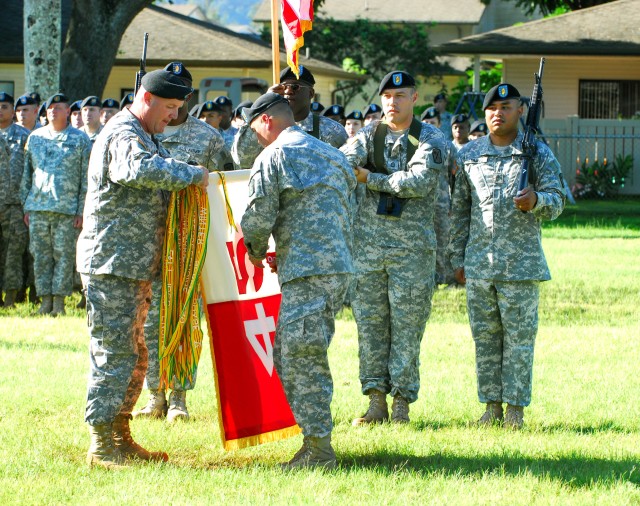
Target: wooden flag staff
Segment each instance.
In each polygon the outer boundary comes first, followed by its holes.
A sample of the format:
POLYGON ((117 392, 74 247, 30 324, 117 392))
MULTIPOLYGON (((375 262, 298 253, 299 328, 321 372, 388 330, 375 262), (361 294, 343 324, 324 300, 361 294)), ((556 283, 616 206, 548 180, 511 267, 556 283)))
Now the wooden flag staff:
POLYGON ((273 85, 279 84, 280 66, 279 34, 279 21, 278 23, 280 0, 271 0, 271 19, 272 41, 272 66, 273 70, 272 79, 273 85))

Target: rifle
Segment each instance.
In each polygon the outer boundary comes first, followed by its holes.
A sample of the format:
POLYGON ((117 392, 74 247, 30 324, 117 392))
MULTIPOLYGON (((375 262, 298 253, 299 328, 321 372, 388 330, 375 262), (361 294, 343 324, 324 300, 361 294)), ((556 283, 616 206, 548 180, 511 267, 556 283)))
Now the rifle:
POLYGON ((518 187, 518 193, 527 187, 529 178, 529 166, 533 159, 536 153, 536 136, 539 130, 539 119, 542 106, 543 91, 541 83, 545 59, 543 56, 540 61, 540 65, 538 73, 534 73, 535 82, 529 105, 525 126, 522 146, 523 150, 523 162, 518 187))
POLYGON ((140 66, 139 70, 136 74, 135 80, 134 95, 135 96, 140 88, 142 79, 146 72, 146 60, 147 46, 149 34, 146 31, 144 34, 142 56, 140 60, 140 66))

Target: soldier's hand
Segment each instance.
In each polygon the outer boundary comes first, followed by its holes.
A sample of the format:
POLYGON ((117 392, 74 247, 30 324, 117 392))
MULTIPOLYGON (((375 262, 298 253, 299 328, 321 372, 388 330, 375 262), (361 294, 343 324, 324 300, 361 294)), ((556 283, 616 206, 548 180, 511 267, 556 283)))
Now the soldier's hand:
POLYGON ((29 214, 27 213, 25 213, 23 217, 23 220, 26 226, 29 227, 29 214))
POLYGON ((201 188, 206 189, 209 183, 209 170, 202 166, 198 166, 202 171, 203 172, 203 176, 202 180, 198 184, 201 188))
POLYGON ((356 178, 359 183, 365 183, 367 182, 367 178, 370 172, 367 168, 357 167, 354 169, 356 178))
POLYGON ((247 254, 249 259, 254 266, 261 269, 264 269, 263 258, 258 258, 254 257, 249 254, 247 254))
POLYGON ((285 93, 285 89, 283 85, 281 84, 275 84, 268 89, 268 92, 270 92, 278 94, 284 97, 285 93))
POLYGON ((537 194, 531 187, 527 187, 519 192, 515 198, 513 199, 515 207, 524 212, 527 212, 533 209, 537 203, 537 194))
POLYGON ((74 217, 73 226, 75 228, 81 229, 83 224, 83 218, 81 215, 77 215, 74 217))
POLYGON ((462 285, 466 284, 466 282, 465 271, 463 267, 459 268, 454 271, 454 277, 457 282, 462 285))

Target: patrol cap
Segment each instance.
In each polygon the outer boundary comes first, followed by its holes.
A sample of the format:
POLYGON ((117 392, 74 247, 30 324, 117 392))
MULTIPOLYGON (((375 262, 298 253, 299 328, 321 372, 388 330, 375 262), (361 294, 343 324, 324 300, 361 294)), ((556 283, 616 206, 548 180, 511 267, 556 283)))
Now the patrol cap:
POLYGON ((20 106, 29 105, 36 105, 36 102, 30 95, 26 94, 21 96, 16 100, 15 106, 16 108, 20 106))
POLYGON ((82 101, 80 100, 76 100, 78 101, 73 102, 70 107, 70 112, 72 113, 78 111, 78 112, 81 111, 82 105, 82 101))
POLYGON ((476 120, 475 122, 471 124, 470 131, 470 133, 479 132, 486 133, 488 129, 487 125, 484 120, 476 120))
POLYGON ((338 116, 342 118, 344 118, 345 114, 344 113, 344 107, 338 104, 335 104, 330 107, 324 110, 322 114, 324 115, 322 116, 338 116))
POLYGON ((104 100, 101 105, 102 108, 112 108, 119 109, 119 102, 112 98, 107 98, 109 99, 104 100))
POLYGON ((120 110, 122 110, 127 106, 125 105, 133 104, 134 98, 134 94, 132 93, 127 93, 122 99, 120 102, 120 110))
POLYGON ((507 83, 502 83, 490 89, 488 93, 485 96, 483 103, 483 110, 484 110, 495 101, 499 101, 511 99, 520 99, 520 94, 518 90, 512 85, 507 83))
POLYGON ((310 110, 315 113, 319 113, 325 110, 325 107, 319 102, 315 101, 313 102, 312 102, 310 106, 310 110))
POLYGON ((348 119, 354 120, 358 120, 362 121, 364 118, 362 112, 358 110, 353 110, 355 111, 352 111, 347 115, 345 119, 350 120, 348 119))
POLYGON ((280 74, 280 83, 286 80, 296 80, 305 82, 313 87, 315 84, 315 80, 312 74, 308 69, 308 68, 302 65, 299 65, 299 78, 297 78, 291 68, 287 66, 280 74))
POLYGON ((440 100, 448 100, 447 95, 443 93, 439 93, 434 96, 434 103, 440 100))
POLYGON ((162 69, 152 71, 144 75, 142 79, 142 85, 148 92, 161 98, 170 99, 184 100, 194 92, 193 88, 184 84, 183 79, 168 71, 162 69))
POLYGON ((370 104, 367 108, 363 114, 365 118, 370 114, 381 113, 382 111, 381 107, 376 104, 370 104))
POLYGON ((48 109, 51 105, 59 103, 64 103, 69 104, 70 102, 69 98, 65 95, 61 93, 56 93, 49 98, 44 105, 44 110, 48 109))
POLYGON ((416 86, 415 79, 411 75, 406 72, 402 71, 393 71, 384 76, 379 86, 379 95, 381 95, 383 91, 387 89, 410 88, 416 86))
POLYGON ((102 105, 99 97, 95 96, 87 96, 81 103, 81 108, 88 107, 99 107, 99 109, 102 105))
POLYGON ((242 110, 245 107, 249 108, 253 106, 253 102, 249 100, 246 100, 239 103, 234 112, 234 117, 236 117, 241 116, 242 110))
POLYGON ((6 102, 11 104, 13 107, 14 99, 12 96, 5 92, 0 92, 0 103, 6 102))
POLYGON ((34 100, 34 103, 39 104, 41 103, 41 97, 39 93, 37 92, 31 92, 27 94, 34 100))
POLYGON ((214 99, 215 103, 220 106, 233 108, 233 103, 231 99, 229 97, 225 96, 219 96, 214 99))
POLYGON ((184 66, 182 62, 175 61, 177 62, 172 62, 166 65, 164 68, 165 71, 168 71, 184 80, 189 82, 184 84, 190 86, 192 82, 192 76, 188 70, 184 66))
POLYGON ((289 104, 288 100, 278 94, 271 92, 267 92, 258 98, 251 107, 244 107, 242 110, 242 116, 245 122, 249 124, 257 117, 275 105, 283 103, 285 104, 289 104))
POLYGON ((469 117, 465 114, 457 114, 452 117, 451 121, 451 125, 453 125, 459 123, 464 123, 469 121, 469 117))
POLYGON ((194 117, 198 118, 204 112, 213 111, 222 112, 221 106, 213 101, 207 101, 197 105, 193 108, 192 107, 191 113, 194 117))
POLYGON ((440 114, 438 110, 434 107, 429 107, 424 111, 420 117, 421 122, 422 120, 428 119, 439 118, 440 114))

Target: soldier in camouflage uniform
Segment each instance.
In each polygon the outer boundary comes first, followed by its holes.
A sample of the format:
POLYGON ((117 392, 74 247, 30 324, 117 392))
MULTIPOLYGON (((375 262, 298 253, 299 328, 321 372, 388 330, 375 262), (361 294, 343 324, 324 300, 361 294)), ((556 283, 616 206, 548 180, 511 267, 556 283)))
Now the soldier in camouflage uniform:
POLYGON ((83 123, 82 131, 91 139, 92 146, 95 141, 103 126, 100 121, 101 111, 101 100, 96 96, 88 96, 81 102, 81 111, 83 123))
POLYGON ((447 141, 453 140, 453 137, 451 129, 452 125, 451 122, 452 118, 452 114, 446 110, 448 103, 448 98, 444 93, 440 93, 434 96, 434 108, 438 111, 440 119, 440 129, 443 133, 447 141))
MULTIPOLYGON (((230 164, 226 168, 233 171, 233 164, 221 136, 216 129, 190 115, 188 111, 188 104, 186 101, 178 112, 178 117, 170 122, 163 132, 154 136, 169 153, 171 157, 177 160, 206 167, 209 171, 224 170, 223 160, 230 164)), ((148 366, 145 383, 150 395, 146 406, 133 413, 133 417, 147 416, 159 418, 166 415, 169 422, 179 419, 185 420, 189 418, 186 402, 186 391, 193 389, 196 381, 194 372, 193 381, 182 385, 174 377, 169 387, 173 390, 170 395, 168 407, 164 389, 160 389, 160 367, 158 355, 159 325, 162 289, 161 278, 153 280, 151 306, 144 327, 145 340, 148 348, 148 366)), ((185 86, 192 87, 192 76, 181 62, 172 62, 164 68, 183 79, 185 86)))
POLYGON ((82 215, 87 184, 87 170, 91 145, 85 133, 67 125, 69 114, 69 99, 61 94, 55 94, 45 104, 49 124, 31 133, 25 146, 24 169, 21 184, 20 197, 24 207, 25 221, 29 225, 30 250, 34 260, 35 286, 42 299, 40 314, 65 315, 64 298, 72 293, 76 229, 82 228, 82 215))
POLYGON ((334 148, 310 136, 294 123, 294 116, 286 100, 278 94, 268 92, 242 113, 246 121, 266 148, 255 162, 249 185, 249 202, 241 223, 250 261, 262 269, 271 233, 275 239, 277 254, 277 270, 282 296, 274 349, 274 362, 296 421, 303 431, 304 438, 302 447, 290 461, 283 465, 284 469, 319 466, 335 468, 336 458, 331 443, 332 421, 330 406, 333 386, 327 351, 334 333, 334 317, 341 306, 353 269, 351 253, 351 221, 350 200, 356 181, 344 155, 334 148))
POLYGON ((490 134, 464 146, 457 154, 457 171, 452 210, 452 230, 449 253, 456 277, 461 284, 466 281, 468 314, 476 349, 476 366, 479 400, 487 406, 479 422, 482 426, 503 420, 503 403, 508 403, 503 423, 509 428, 520 428, 523 423, 523 408, 530 404, 534 346, 538 323, 539 282, 551 279, 541 245, 540 221, 555 219, 563 210, 565 198, 559 176, 560 167, 552 152, 544 143, 537 141, 537 153, 532 161, 530 185, 519 193, 517 189, 521 171, 523 134, 517 131, 523 109, 517 89, 510 84, 499 84, 487 93, 483 105, 490 134))
POLYGON ((238 131, 238 129, 232 125, 233 113, 233 102, 227 96, 219 96, 214 101, 217 106, 220 107, 221 113, 221 117, 219 126, 219 130, 225 143, 226 148, 230 151, 233 145, 234 138, 238 131))
POLYGON ((159 276, 168 199, 164 190, 177 191, 195 183, 204 187, 208 184, 208 170, 169 158, 169 154, 153 136, 161 133, 169 122, 177 117, 177 112, 194 89, 184 85, 180 78, 165 70, 157 70, 146 74, 130 109, 123 110, 110 120, 96 142, 90 164, 84 226, 77 246, 77 263, 86 291, 90 340, 90 371, 85 418, 90 427, 91 445, 88 454, 88 463, 110 468, 122 465, 127 457, 156 461, 169 459, 165 452, 148 452, 132 439, 129 428, 131 413, 141 391, 147 367, 147 350, 143 329, 151 298, 151 282, 159 276))
POLYGON ((419 389, 419 360, 420 344, 430 312, 434 284, 436 240, 433 225, 438 180, 443 169, 445 141, 441 132, 436 128, 413 119, 413 106, 417 98, 413 76, 397 70, 384 77, 379 88, 386 122, 375 121, 358 132, 342 149, 357 174, 357 209, 354 226, 354 253, 356 272, 355 297, 352 301, 359 339, 360 377, 363 394, 370 397, 369 409, 365 415, 354 420, 354 426, 388 420, 387 393, 393 397, 392 421, 403 424, 409 421, 409 403, 416 401, 419 389), (378 128, 387 128, 383 150, 385 168, 365 169, 376 159, 374 137, 378 128), (413 156, 408 160, 409 142, 416 148, 413 156))
MULTIPOLYGON (((24 151, 29 131, 13 122, 14 109, 13 98, 8 94, 0 93, 0 137, 6 140, 10 155, 8 162, 8 173, 0 178, 3 183, 0 187, 0 242, 1 246, 0 255, 0 285, 6 292, 4 307, 14 307, 17 293, 23 286, 23 257, 28 244, 28 230, 23 219, 23 212, 20 197, 20 186, 24 165, 24 151)), ((0 148, 0 152, 4 153, 5 148, 0 148)))
MULTIPOLYGON (((314 95, 315 80, 308 68, 300 66, 300 75, 299 80, 288 66, 280 75, 280 84, 272 86, 268 91, 282 95, 288 100, 292 109, 296 123, 301 129, 312 135, 317 134, 317 138, 329 144, 334 147, 339 148, 347 141, 348 135, 342 125, 326 117, 310 113, 310 102, 314 95), (314 131, 314 125, 317 125, 317 132, 314 131)), ((247 125, 241 127, 235 138, 231 152, 237 168, 250 168, 257 157, 263 149, 253 131, 247 125)))

